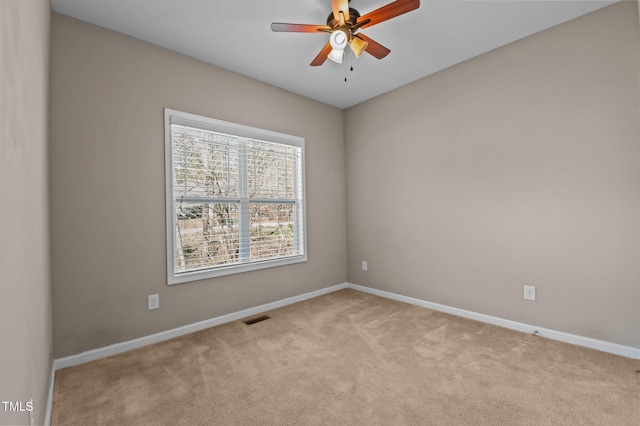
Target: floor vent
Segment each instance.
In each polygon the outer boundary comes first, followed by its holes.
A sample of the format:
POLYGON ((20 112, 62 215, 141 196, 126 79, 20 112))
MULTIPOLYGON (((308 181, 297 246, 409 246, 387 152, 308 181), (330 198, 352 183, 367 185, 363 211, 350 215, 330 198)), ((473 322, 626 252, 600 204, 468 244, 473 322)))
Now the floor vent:
POLYGON ((271 318, 267 315, 264 315, 251 319, 243 321, 245 324, 250 325, 270 319, 271 318))

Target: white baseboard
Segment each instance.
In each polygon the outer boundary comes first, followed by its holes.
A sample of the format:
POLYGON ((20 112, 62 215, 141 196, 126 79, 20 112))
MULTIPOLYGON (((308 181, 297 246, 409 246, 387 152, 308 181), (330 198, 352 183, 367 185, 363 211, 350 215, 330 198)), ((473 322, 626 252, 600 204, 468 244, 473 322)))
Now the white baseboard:
POLYGON ((355 284, 348 283, 346 287, 359 291, 382 297, 399 301, 454 315, 519 331, 540 336, 559 341, 589 348, 634 359, 640 359, 640 348, 632 347, 590 338, 518 322, 449 306, 422 300, 355 284))
POLYGON ((78 354, 54 360, 54 370, 56 370, 103 358, 184 335, 222 324, 251 316, 298 302, 343 289, 347 288, 347 282, 322 289, 243 310, 169 330, 101 348, 95 349, 78 354))
POLYGON ((44 426, 50 426, 51 422, 52 409, 53 405, 53 394, 55 379, 55 368, 53 360, 51 364, 50 379, 47 400, 46 402, 44 426))
POLYGON ((70 356, 54 360, 47 404, 47 420, 44 424, 49 425, 51 412, 55 371, 60 369, 103 358, 198 331, 218 325, 237 320, 322 295, 347 288, 395 300, 462 317, 560 341, 635 359, 640 359, 640 348, 631 347, 531 325, 436 303, 350 283, 344 283, 322 289, 229 314, 147 336, 70 356))

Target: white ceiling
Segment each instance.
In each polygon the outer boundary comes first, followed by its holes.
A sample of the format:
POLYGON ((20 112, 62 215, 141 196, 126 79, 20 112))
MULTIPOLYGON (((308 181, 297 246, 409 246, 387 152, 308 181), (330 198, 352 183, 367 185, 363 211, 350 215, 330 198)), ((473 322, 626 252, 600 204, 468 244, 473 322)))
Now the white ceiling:
MULTIPOLYGON (((328 40, 328 34, 290 33, 275 33, 270 30, 271 22, 325 24, 331 9, 329 0, 51 0, 52 9, 56 12, 98 25, 169 49, 316 100, 341 108, 346 108, 491 50, 603 7, 616 1, 578 0, 567 1, 517 0, 487 1, 423 0, 419 9, 361 31, 392 51, 385 59, 378 60, 367 54, 338 65, 328 60, 321 68, 308 65, 328 40), (345 69, 353 64, 353 73, 345 69)), ((350 5, 363 15, 386 4, 392 0, 352 0, 350 5)))

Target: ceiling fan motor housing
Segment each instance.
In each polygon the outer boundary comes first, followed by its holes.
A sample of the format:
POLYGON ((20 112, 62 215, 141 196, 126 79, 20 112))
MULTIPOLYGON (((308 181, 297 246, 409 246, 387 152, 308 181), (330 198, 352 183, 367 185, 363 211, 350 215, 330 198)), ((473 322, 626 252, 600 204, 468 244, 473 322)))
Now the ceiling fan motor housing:
MULTIPOLYGON (((357 20, 361 15, 357 10, 353 8, 349 8, 349 19, 344 21, 347 27, 351 27, 355 25, 357 20)), ((340 24, 339 20, 335 19, 333 13, 330 13, 327 19, 327 25, 334 29, 341 25, 340 24)))

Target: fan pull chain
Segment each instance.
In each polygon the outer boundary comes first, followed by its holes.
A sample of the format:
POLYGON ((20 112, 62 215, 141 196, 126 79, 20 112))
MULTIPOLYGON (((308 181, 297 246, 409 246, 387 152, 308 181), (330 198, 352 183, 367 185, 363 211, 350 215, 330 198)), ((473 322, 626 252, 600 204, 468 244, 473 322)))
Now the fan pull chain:
POLYGON ((354 67, 353 69, 353 57, 356 55, 354 55, 350 52, 349 51, 350 65, 350 71, 353 71, 354 67))
MULTIPOLYGON (((344 67, 344 72, 345 76, 344 77, 344 81, 347 82, 347 65, 345 60, 344 67)), ((348 56, 349 54, 349 58, 350 58, 349 51, 347 48, 346 51, 348 56)))
MULTIPOLYGON (((352 71, 354 70, 353 65, 353 56, 349 50, 346 50, 347 54, 348 56, 349 54, 349 59, 350 65, 349 70, 352 71)), ((345 67, 344 65, 345 73, 344 81, 347 82, 347 70, 346 62, 345 61, 345 67)))

